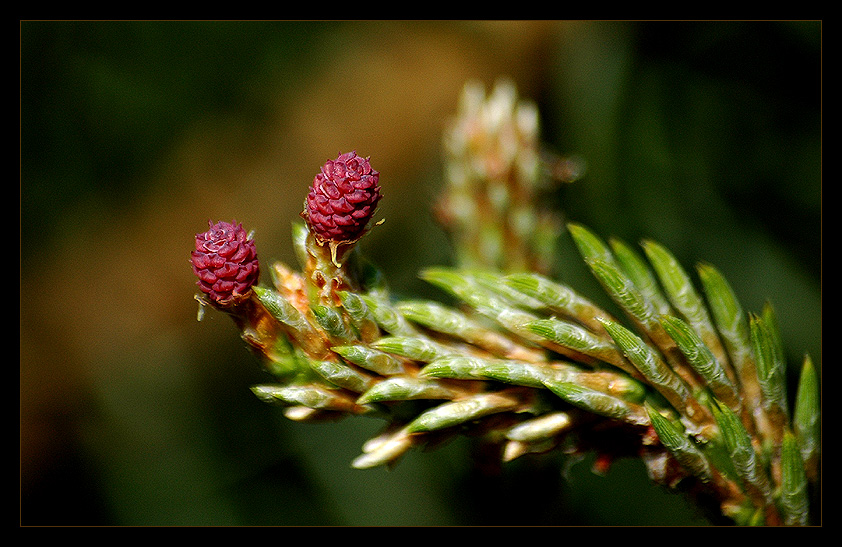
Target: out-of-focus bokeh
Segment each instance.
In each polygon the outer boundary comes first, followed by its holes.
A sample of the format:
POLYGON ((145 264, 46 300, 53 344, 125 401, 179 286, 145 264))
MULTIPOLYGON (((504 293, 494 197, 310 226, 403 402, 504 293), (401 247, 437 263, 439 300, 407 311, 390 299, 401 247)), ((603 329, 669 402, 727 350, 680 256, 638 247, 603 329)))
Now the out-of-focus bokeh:
MULTIPOLYGON (((233 525, 708 524, 691 504, 650 484, 639 461, 620 461, 604 477, 590 473, 591 462, 556 454, 515 461, 493 476, 471 463, 469 441, 455 442, 430 453, 412 452, 393 469, 353 470, 349 464, 381 423, 363 417, 322 425, 293 424, 252 395, 248 386, 267 380, 225 316, 212 312, 198 323, 194 279, 188 261, 194 235, 210 221, 235 219, 254 232, 262 260, 295 263, 288 230, 321 163, 343 151, 356 150, 381 172, 383 224, 361 243, 367 256, 382 267, 397 294, 438 296, 415 277, 421 267, 449 262, 448 243, 428 212, 442 183, 441 133, 466 80, 477 79, 489 86, 506 75, 541 109, 544 140, 553 151, 584 157, 589 169, 584 179, 558 189, 557 204, 567 218, 631 242, 650 237, 668 246, 690 270, 698 260, 714 264, 727 276, 748 311, 758 311, 768 299, 778 312, 793 376, 806 352, 821 364, 821 24, 817 22, 432 21, 424 22, 112 22, 21 21, 21 165, 20 388, 21 525, 233 525)), ((606 302, 565 235, 561 234, 559 277, 596 300, 606 302)))

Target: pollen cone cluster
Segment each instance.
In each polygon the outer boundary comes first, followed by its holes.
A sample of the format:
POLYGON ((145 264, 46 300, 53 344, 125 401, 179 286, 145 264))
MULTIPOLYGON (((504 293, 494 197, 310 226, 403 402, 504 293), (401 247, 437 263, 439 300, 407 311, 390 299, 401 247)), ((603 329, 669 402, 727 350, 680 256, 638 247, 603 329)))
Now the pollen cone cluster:
POLYGON ((520 99, 512 81, 501 78, 487 95, 482 83, 470 82, 465 85, 456 115, 447 126, 443 138, 447 183, 435 207, 435 214, 454 242, 456 263, 466 267, 494 268, 503 271, 528 271, 549 273, 552 269, 556 238, 562 227, 560 217, 552 205, 552 191, 558 182, 572 182, 582 175, 584 163, 575 156, 558 157, 540 144, 540 116, 534 102, 520 99))
MULTIPOLYGON (((564 283, 524 265, 542 254, 531 237, 509 237, 506 250, 525 259, 512 268, 472 259, 453 268, 431 267, 420 276, 446 293, 457 306, 429 300, 394 298, 379 271, 361 256, 352 232, 339 230, 346 244, 339 254, 326 241, 325 223, 311 211, 292 230, 300 271, 278 262, 270 267, 271 280, 250 288, 249 304, 232 313, 236 324, 272 379, 252 389, 261 400, 280 405, 288 418, 308 423, 360 415, 383 421, 382 433, 365 443, 354 467, 393 466, 412 449, 435 446, 450 437, 471 436, 503 462, 556 449, 575 454, 596 453, 600 468, 617 457, 641 458, 653 482, 683 490, 699 500, 713 501, 714 513, 740 524, 809 524, 811 495, 818 481, 819 413, 817 372, 809 356, 803 361, 794 407, 789 407, 783 355, 772 307, 746 315, 723 276, 711 264, 697 266, 697 283, 664 247, 650 240, 635 248, 618 240, 605 241, 581 224, 566 224, 583 260, 624 315, 616 318, 564 283)), ((511 158, 528 158, 536 164, 515 169, 536 186, 545 169, 534 155, 535 133, 507 143, 514 148, 492 160, 485 147, 475 158, 492 177, 503 171, 511 173, 511 158)), ((463 173, 446 180, 449 211, 458 211, 453 200, 469 200, 478 212, 490 195, 465 190, 463 173)), ((464 142, 493 142, 506 119, 485 129, 466 124, 464 142)), ((348 171, 333 164, 314 180, 313 201, 321 200, 318 185, 345 178, 348 171)), ((367 223, 380 190, 359 202, 367 223)), ((467 155, 448 156, 452 173, 464 168, 467 155)), ((476 257, 476 239, 453 237, 471 248, 462 255, 476 257)), ((367 160, 357 163, 360 178, 373 175, 367 160)), ((507 185, 496 198, 505 203, 514 187, 507 185)), ((477 97, 477 112, 489 106, 477 97)), ((341 155, 338 160, 355 161, 356 155, 341 155)))

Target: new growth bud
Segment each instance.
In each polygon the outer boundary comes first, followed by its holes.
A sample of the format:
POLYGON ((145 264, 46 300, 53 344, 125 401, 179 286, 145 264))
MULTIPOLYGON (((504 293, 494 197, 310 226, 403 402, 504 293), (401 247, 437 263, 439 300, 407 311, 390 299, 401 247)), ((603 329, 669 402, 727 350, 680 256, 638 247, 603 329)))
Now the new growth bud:
POLYGON ((372 169, 368 159, 357 156, 356 152, 349 152, 338 156, 336 160, 328 160, 321 168, 321 172, 316 175, 305 202, 305 209, 302 215, 307 221, 313 234, 322 242, 353 242, 361 237, 374 213, 380 199, 379 172, 372 169))
POLYGON ((191 254, 191 261, 194 272, 198 278, 197 285, 215 305, 226 307, 244 299, 259 279, 259 264, 254 243, 240 224, 221 221, 213 225, 211 220, 209 230, 203 233, 196 234, 195 249, 191 254))

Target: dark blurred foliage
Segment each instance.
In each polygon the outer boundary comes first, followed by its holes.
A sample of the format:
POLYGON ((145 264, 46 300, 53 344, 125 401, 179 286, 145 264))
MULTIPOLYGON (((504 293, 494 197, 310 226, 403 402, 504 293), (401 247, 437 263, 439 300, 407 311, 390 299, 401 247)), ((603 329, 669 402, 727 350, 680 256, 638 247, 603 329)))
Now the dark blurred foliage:
MULTIPOLYGON (((215 314, 198 323, 188 260, 191 238, 213 219, 235 217, 257 232, 258 249, 267 260, 293 261, 287 230, 320 163, 354 147, 383 173, 385 223, 363 242, 367 255, 382 267, 399 293, 438 295, 414 277, 419 268, 448 261, 447 242, 427 213, 441 184, 440 135, 465 80, 478 77, 490 87, 497 76, 512 75, 524 96, 538 101, 548 146, 587 159, 588 173, 581 181, 561 187, 553 197, 567 218, 631 242, 650 237, 667 245, 687 266, 710 261, 726 275, 750 312, 771 300, 780 318, 793 372, 807 351, 821 364, 821 24, 817 22, 437 22, 130 22, 23 21, 21 33, 21 523, 25 525, 382 525, 709 524, 686 500, 651 485, 638 461, 619 461, 606 476, 592 475, 588 458, 581 462, 557 453, 515 462, 493 471, 473 459, 470 440, 455 442, 430 453, 412 453, 393 470, 353 471, 348 465, 380 424, 364 418, 317 426, 291 423, 252 396, 248 386, 266 381, 225 317, 215 314)), ((559 277, 598 301, 602 297, 566 236, 561 234, 559 277)))
POLYGON ((195 120, 203 117, 234 116, 257 124, 266 114, 270 95, 283 92, 292 81, 272 74, 266 57, 285 59, 284 68, 294 73, 317 61, 308 54, 321 33, 328 33, 337 23, 302 23, 282 25, 263 22, 145 22, 65 22, 26 22, 21 25, 21 48, 22 178, 40 182, 26 185, 22 194, 24 251, 26 255, 45 237, 50 237, 59 227, 61 212, 87 200, 103 200, 103 207, 128 207, 149 191, 149 182, 160 176, 159 167, 174 143, 195 120))

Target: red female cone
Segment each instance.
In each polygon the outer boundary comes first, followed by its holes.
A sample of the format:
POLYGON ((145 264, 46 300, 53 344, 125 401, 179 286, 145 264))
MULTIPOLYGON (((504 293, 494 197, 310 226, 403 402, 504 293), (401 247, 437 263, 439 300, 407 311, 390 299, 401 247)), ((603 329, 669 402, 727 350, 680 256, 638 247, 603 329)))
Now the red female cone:
POLYGON ((305 209, 302 215, 307 221, 313 234, 323 243, 327 242, 348 243, 358 240, 363 234, 381 198, 379 183, 379 172, 371 168, 368 158, 357 157, 356 151, 338 155, 337 160, 328 160, 315 177, 305 202, 305 209))
POLYGON ((213 305, 223 308, 229 307, 247 299, 252 287, 257 283, 259 276, 259 263, 254 242, 239 223, 221 221, 213 225, 211 220, 209 230, 203 233, 196 234, 195 248, 191 254, 191 261, 194 272, 198 278, 197 285, 213 305))

